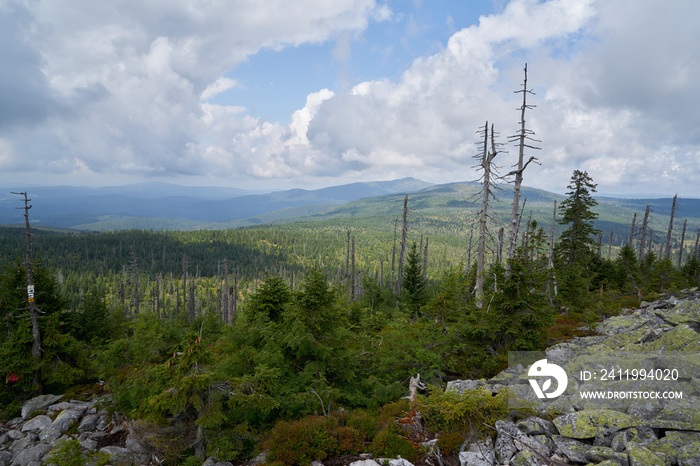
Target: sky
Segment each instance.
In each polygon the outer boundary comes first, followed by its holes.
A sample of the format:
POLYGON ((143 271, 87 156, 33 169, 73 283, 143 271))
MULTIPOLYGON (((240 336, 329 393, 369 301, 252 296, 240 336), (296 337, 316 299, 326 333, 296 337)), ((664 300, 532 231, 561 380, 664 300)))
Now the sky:
POLYGON ((479 180, 475 162, 479 126, 493 124, 505 151, 493 161, 506 174, 517 161, 518 149, 508 140, 518 129, 525 64, 528 72, 527 128, 535 133, 540 149, 525 152, 539 160, 524 171, 524 185, 564 193, 574 170, 587 171, 602 195, 700 197, 700 26, 700 2, 693 0, 331 0, 0 0, 0 185, 15 187, 43 185, 103 186, 153 181, 262 190, 323 187, 347 183, 412 177, 434 183, 479 180))

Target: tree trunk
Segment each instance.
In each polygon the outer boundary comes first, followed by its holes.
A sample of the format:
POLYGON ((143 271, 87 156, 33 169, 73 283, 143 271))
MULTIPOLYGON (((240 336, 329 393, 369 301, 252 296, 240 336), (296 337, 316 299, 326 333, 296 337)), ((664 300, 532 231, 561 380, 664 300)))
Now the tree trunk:
POLYGON ((406 195, 404 201, 403 213, 402 232, 400 247, 398 269, 398 275, 396 289, 396 295, 399 295, 401 292, 403 272, 403 267, 406 243, 407 238, 408 226, 407 222, 408 210, 408 195, 406 195))
POLYGON ((677 193, 673 199, 672 207, 671 211, 669 224, 666 241, 665 249, 663 259, 670 259, 671 239, 672 235, 673 223, 675 212, 677 200, 677 193))
POLYGON ((31 232, 28 213, 32 206, 28 204, 29 200, 26 192, 16 193, 12 193, 23 196, 24 200, 24 208, 18 208, 24 210, 25 223, 26 245, 25 263, 27 282, 28 304, 30 319, 32 327, 32 340, 31 355, 37 366, 33 376, 33 383, 39 395, 43 394, 43 383, 41 369, 42 354, 43 350, 41 332, 38 319, 38 316, 41 311, 35 303, 34 298, 35 292, 33 274, 31 232))
POLYGON ((635 231, 635 227, 637 215, 637 214, 635 211, 633 218, 631 229, 630 233, 629 242, 630 247, 633 247, 633 242, 635 231))
POLYGON ((677 265, 679 269, 680 268, 682 264, 682 259, 684 248, 684 243, 687 224, 687 219, 684 220, 684 221, 682 233, 681 237, 681 241, 678 256, 678 261, 677 265))
MULTIPOLYGON (((527 94, 534 94, 532 91, 527 89, 527 63, 524 69, 524 75, 523 88, 516 92, 522 92, 523 96, 523 102, 521 108, 520 131, 510 140, 518 141, 519 153, 516 169, 505 176, 514 175, 515 177, 514 181, 513 198, 509 237, 509 244, 507 252, 507 261, 508 261, 514 258, 517 245, 517 232, 520 219, 520 202, 521 188, 523 177, 523 173, 529 163, 537 159, 531 156, 527 163, 524 162, 524 154, 525 146, 534 149, 540 149, 526 144, 526 140, 532 140, 531 135, 535 133, 525 128, 525 115, 526 109, 535 107, 527 104, 527 94)), ((510 270, 508 262, 506 264, 506 270, 510 270)))
POLYGON ((639 259, 640 265, 644 258, 644 249, 646 245, 646 236, 648 223, 648 219, 650 210, 650 205, 646 206, 645 214, 642 227, 642 233, 640 242, 639 259))

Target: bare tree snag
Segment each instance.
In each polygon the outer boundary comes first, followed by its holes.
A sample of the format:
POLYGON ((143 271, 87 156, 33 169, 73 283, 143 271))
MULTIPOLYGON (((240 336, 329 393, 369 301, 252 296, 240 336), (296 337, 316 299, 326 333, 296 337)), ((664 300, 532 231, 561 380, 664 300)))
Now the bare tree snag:
MULTIPOLYGON (((531 137, 535 134, 533 131, 526 129, 526 124, 525 115, 526 109, 531 109, 537 107, 532 105, 527 105, 527 95, 535 93, 527 88, 527 63, 524 69, 524 79, 522 89, 514 92, 523 94, 523 102, 521 107, 520 129, 518 133, 510 138, 510 142, 517 141, 519 149, 518 163, 516 165, 516 169, 507 174, 506 176, 514 175, 514 181, 512 211, 511 216, 509 238, 509 244, 507 252, 507 261, 514 259, 517 242, 517 231, 520 220, 519 214, 520 210, 520 202, 521 188, 523 177, 523 172, 530 163, 537 160, 536 157, 530 157, 528 161, 524 163, 524 152, 526 147, 537 150, 541 148, 527 144, 527 141, 542 142, 531 137)), ((509 265, 506 263, 506 270, 509 270, 509 265)))
POLYGON ((644 258, 644 249, 646 245, 646 238, 648 223, 648 219, 650 211, 650 205, 646 206, 645 214, 642 227, 642 232, 640 242, 639 259, 640 265, 644 258))
POLYGON ((397 238, 397 230, 398 218, 395 218, 394 227, 394 238, 392 251, 391 270, 391 284, 392 290, 396 290, 395 269, 396 246, 397 238))
POLYGON ((666 241, 665 246, 664 255, 664 259, 669 259, 670 257, 671 241, 673 225, 673 221, 674 219, 677 200, 677 193, 673 199, 672 207, 671 211, 669 224, 666 241))
POLYGON ((427 274, 427 270, 428 250, 428 238, 426 235, 423 256, 423 271, 422 269, 423 276, 423 280, 426 280, 427 274))
POLYGON ((553 220, 550 235, 550 241, 548 259, 548 268, 550 272, 550 278, 547 283, 547 289, 550 305, 554 305, 553 298, 557 296, 557 284, 554 266, 554 252, 555 232, 557 203, 554 199, 553 220), (552 292, 551 288, 553 288, 553 297, 552 292))
POLYGON ((498 241, 497 250, 496 263, 501 264, 502 262, 503 247, 504 235, 504 229, 505 228, 501 227, 498 232, 498 241))
POLYGON ((608 249, 607 260, 610 261, 611 259, 611 254, 613 239, 613 232, 611 229, 610 233, 608 249))
POLYGON ((32 199, 28 199, 27 192, 11 192, 14 194, 23 196, 24 200, 24 207, 16 208, 24 210, 26 236, 26 244, 25 265, 27 281, 28 305, 30 319, 32 326, 32 341, 31 356, 36 362, 37 368, 33 377, 33 383, 37 390, 38 394, 43 394, 43 384, 40 365, 43 351, 41 332, 39 325, 38 316, 42 312, 35 303, 34 298, 35 292, 34 285, 32 255, 31 232, 28 211, 33 207, 27 203, 32 199))
POLYGON ((492 162, 498 153, 496 147, 493 125, 491 127, 491 139, 492 149, 490 153, 488 150, 488 138, 489 134, 488 122, 486 122, 483 130, 484 136, 483 149, 479 167, 483 171, 482 178, 483 187, 481 193, 482 201, 479 222, 479 235, 477 257, 477 262, 476 285, 475 289, 476 305, 479 309, 483 307, 483 299, 485 275, 484 276, 485 264, 487 226, 489 201, 493 194, 491 188, 493 181, 493 177, 492 162))
POLYGON ((399 295, 401 291, 403 274, 403 269, 405 250, 407 237, 408 227, 407 219, 408 215, 408 195, 406 195, 404 201, 403 213, 402 232, 400 247, 398 269, 398 275, 395 294, 399 295))
POLYGON ((686 231, 687 223, 687 219, 684 220, 684 221, 682 233, 681 237, 681 241, 679 250, 677 266, 680 268, 682 264, 682 259, 684 248, 685 235, 686 231))
POLYGON ((635 227, 637 215, 637 214, 635 211, 633 218, 630 234, 628 245, 629 243, 630 247, 633 247, 633 242, 635 231, 635 227))

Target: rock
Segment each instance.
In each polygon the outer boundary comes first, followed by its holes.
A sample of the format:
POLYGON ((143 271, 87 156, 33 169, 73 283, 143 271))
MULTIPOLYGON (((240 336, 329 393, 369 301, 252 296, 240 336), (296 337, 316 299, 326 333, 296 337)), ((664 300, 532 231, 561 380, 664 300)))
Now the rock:
POLYGON ((689 466, 700 466, 700 442, 695 442, 684 446, 679 450, 677 458, 680 465, 689 466))
POLYGON ((4 451, 0 451, 0 466, 9 466, 12 460, 12 455, 9 453, 4 451))
POLYGON ((100 418, 100 414, 87 414, 82 420, 77 430, 82 433, 92 431, 96 429, 100 418))
POLYGON ((488 454, 469 451, 461 452, 460 451, 459 456, 460 466, 491 466, 495 464, 488 454))
POLYGON ((634 442, 641 445, 644 445, 652 442, 658 440, 658 438, 652 428, 645 426, 639 426, 616 432, 614 435, 610 447, 617 451, 621 452, 626 449, 626 445, 630 442, 634 442))
POLYGON ((27 401, 22 405, 21 414, 22 419, 26 419, 30 417, 35 411, 39 411, 46 410, 46 408, 60 400, 64 395, 54 395, 48 394, 46 395, 42 395, 31 399, 27 401))
POLYGON ((49 441, 56 440, 78 422, 81 413, 79 411, 71 410, 65 410, 60 413, 49 427, 41 432, 39 436, 40 440, 45 441, 49 441))
POLYGON ((607 409, 588 409, 577 412, 557 417, 553 422, 561 435, 572 438, 580 439, 593 438, 599 435, 605 435, 635 425, 636 421, 631 417, 625 414, 615 411, 607 409))
POLYGON ((518 453, 508 464, 512 466, 539 466, 542 464, 539 457, 535 455, 535 454, 528 450, 523 450, 518 453))
POLYGON ((51 418, 45 415, 38 415, 25 423, 20 430, 23 432, 37 432, 43 430, 52 424, 51 418))
POLYGON ((349 466, 380 466, 379 463, 378 463, 371 459, 365 459, 363 460, 355 461, 349 464, 349 466))
POLYGON ((389 462, 389 466, 414 466, 412 463, 407 460, 404 459, 399 457, 398 459, 390 459, 389 462))
POLYGON ((630 466, 665 466, 665 462, 662 457, 641 445, 634 442, 628 442, 626 450, 629 456, 630 466))
POLYGON ((460 394, 464 394, 465 391, 472 391, 483 388, 487 387, 487 383, 483 380, 456 380, 448 382, 445 391, 448 392, 454 392, 460 394))
POLYGON ((18 453, 14 458, 11 464, 13 466, 27 466, 33 462, 37 462, 41 465, 41 461, 46 453, 52 448, 49 444, 41 443, 40 444, 27 448, 18 453))
POLYGON ((553 436, 553 440, 557 446, 564 454, 568 458, 572 461, 586 464, 589 463, 599 463, 608 460, 612 460, 623 466, 629 466, 628 454, 617 452, 611 448, 599 446, 588 445, 570 438, 559 436, 553 436))
POLYGON ((114 446, 107 446, 100 449, 99 451, 106 454, 110 455, 111 457, 115 457, 119 458, 121 457, 126 458, 131 456, 131 451, 127 449, 122 447, 114 446))

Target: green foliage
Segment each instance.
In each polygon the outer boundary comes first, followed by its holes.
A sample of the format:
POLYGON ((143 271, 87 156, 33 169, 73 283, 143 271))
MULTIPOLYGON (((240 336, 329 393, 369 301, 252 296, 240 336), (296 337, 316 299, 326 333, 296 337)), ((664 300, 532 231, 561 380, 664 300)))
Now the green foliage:
POLYGON ((291 292, 288 286, 279 275, 268 276, 258 289, 249 296, 246 309, 251 319, 259 318, 268 319, 274 321, 279 321, 286 307, 291 301, 291 292))
POLYGON ((507 399, 501 394, 494 395, 488 390, 481 390, 467 391, 461 395, 454 392, 445 392, 439 388, 431 387, 428 396, 418 396, 416 408, 423 414, 429 431, 433 433, 461 433, 465 437, 470 435, 483 436, 492 434, 491 426, 495 425, 495 421, 506 417, 509 411, 507 399))
POLYGON ((595 242, 594 238, 599 232, 593 225, 593 221, 599 216, 591 210, 599 203, 590 194, 596 192, 596 185, 587 173, 575 169, 568 187, 570 191, 566 193, 568 197, 560 205, 562 216, 559 220, 560 224, 570 226, 561 234, 557 247, 557 255, 564 264, 571 266, 580 264, 585 265, 593 254, 595 242))
POLYGON ((356 453, 362 450, 363 446, 361 434, 353 428, 340 426, 337 418, 333 416, 310 416, 295 422, 280 421, 276 424, 265 443, 269 451, 269 460, 280 462, 286 465, 308 465, 311 461, 324 459, 333 455, 356 453))
POLYGON ((43 463, 49 466, 104 466, 110 463, 110 459, 109 455, 99 452, 87 452, 83 450, 78 440, 71 438, 63 438, 48 453, 43 463))
POLYGON ((406 263, 404 264, 403 271, 401 291, 401 303, 403 308, 408 312, 411 317, 419 317, 421 314, 421 308, 425 303, 427 297, 425 291, 426 285, 423 276, 420 253, 417 249, 417 244, 413 242, 407 256, 406 263))
POLYGON ((387 423, 377 434, 373 440, 369 448, 370 452, 379 457, 395 458, 399 456, 411 462, 416 462, 420 455, 420 451, 414 443, 402 436, 400 428, 394 423, 387 423))

